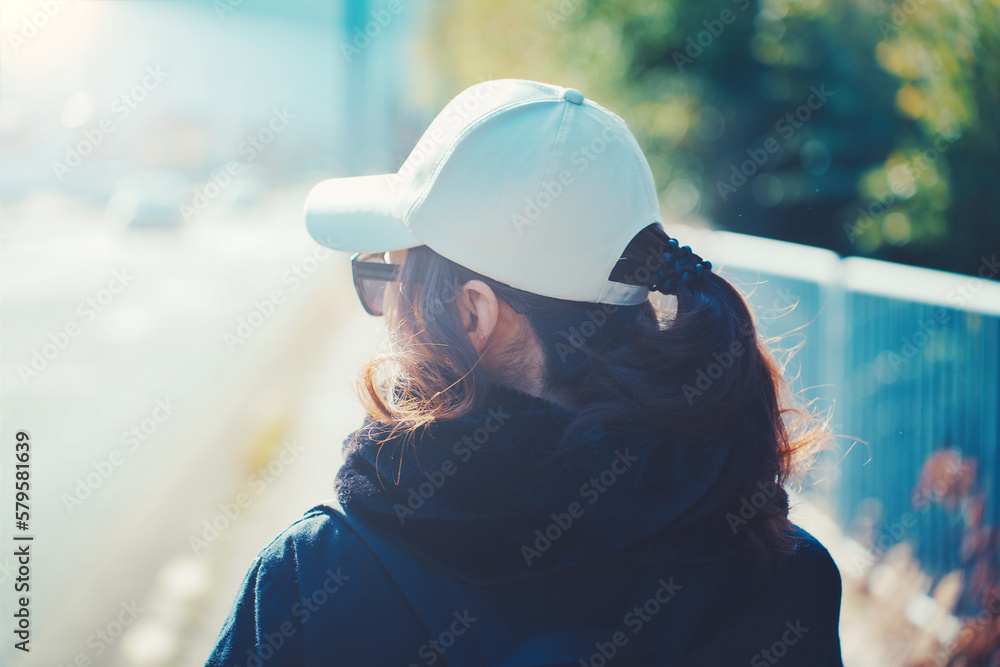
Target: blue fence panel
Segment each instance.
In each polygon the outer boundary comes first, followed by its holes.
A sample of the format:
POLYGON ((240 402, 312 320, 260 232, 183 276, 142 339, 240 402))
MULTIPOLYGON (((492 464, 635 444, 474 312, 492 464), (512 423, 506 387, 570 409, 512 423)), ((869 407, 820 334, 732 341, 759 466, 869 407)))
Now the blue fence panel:
POLYGON ((867 440, 871 458, 851 455, 844 460, 841 486, 837 492, 841 521, 852 521, 865 498, 876 498, 881 504, 882 544, 892 544, 904 538, 913 544, 916 555, 930 575, 937 577, 968 565, 962 551, 969 515, 938 501, 914 505, 912 497, 924 466, 934 453, 952 447, 967 461, 974 458, 977 468, 973 488, 985 494, 984 525, 996 526, 1000 499, 996 494, 997 453, 1000 448, 997 413, 1000 408, 1000 285, 973 278, 855 258, 843 259, 846 312, 850 313, 842 417, 846 431, 867 440), (903 518, 912 518, 914 523, 899 530, 903 518))
POLYGON ((876 558, 901 540, 909 541, 926 571, 935 577, 969 566, 963 548, 970 512, 935 501, 914 505, 914 495, 926 463, 936 452, 957 450, 965 462, 976 460, 973 489, 985 496, 982 526, 1000 526, 1000 322, 1000 282, 857 258, 842 259, 824 250, 735 234, 685 230, 679 235, 742 290, 755 309, 760 329, 768 337, 785 336, 782 348, 806 339, 787 371, 796 378, 792 385, 823 410, 834 405, 832 425, 843 446, 822 464, 837 466, 821 486, 845 530, 872 534, 876 558))

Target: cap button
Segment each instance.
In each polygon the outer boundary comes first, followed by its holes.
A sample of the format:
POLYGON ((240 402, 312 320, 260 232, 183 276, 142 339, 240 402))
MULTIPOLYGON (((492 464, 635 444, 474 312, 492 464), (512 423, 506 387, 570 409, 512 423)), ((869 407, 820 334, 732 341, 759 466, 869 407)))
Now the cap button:
POLYGON ((584 99, 583 94, 579 91, 575 89, 571 88, 567 88, 563 94, 563 98, 569 102, 579 105, 583 103, 584 99))

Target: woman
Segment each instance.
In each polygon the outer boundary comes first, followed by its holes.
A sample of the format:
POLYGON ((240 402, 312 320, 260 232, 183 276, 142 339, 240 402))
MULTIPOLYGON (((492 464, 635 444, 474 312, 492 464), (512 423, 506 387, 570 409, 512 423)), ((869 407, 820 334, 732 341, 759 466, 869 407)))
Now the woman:
POLYGON ((574 90, 523 80, 485 81, 461 93, 438 115, 397 174, 326 180, 311 191, 306 206, 307 229, 322 245, 351 252, 357 293, 369 314, 386 317, 393 347, 366 367, 358 387, 369 418, 345 442, 346 461, 335 477, 336 498, 309 511, 260 552, 246 578, 208 665, 773 665, 839 665, 840 573, 821 544, 788 521, 787 479, 827 435, 806 413, 787 410, 780 371, 758 341, 750 311, 739 293, 698 256, 665 234, 649 165, 623 120, 574 90), (672 296, 666 311, 649 300, 652 291, 672 296))

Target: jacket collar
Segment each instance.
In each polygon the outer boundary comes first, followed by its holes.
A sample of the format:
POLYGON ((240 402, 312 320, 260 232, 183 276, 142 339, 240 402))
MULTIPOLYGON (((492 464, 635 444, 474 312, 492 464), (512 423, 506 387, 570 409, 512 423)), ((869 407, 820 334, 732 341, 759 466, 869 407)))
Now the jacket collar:
POLYGON ((433 422, 405 447, 399 438, 380 442, 386 428, 369 421, 345 441, 345 463, 336 476, 335 489, 344 510, 389 534, 422 558, 470 582, 481 584, 526 577, 625 553, 634 558, 677 562, 710 561, 746 548, 724 517, 735 504, 734 489, 739 487, 734 444, 726 440, 694 447, 638 425, 593 429, 562 447, 556 445, 576 413, 509 387, 492 385, 487 407, 466 418, 433 422))

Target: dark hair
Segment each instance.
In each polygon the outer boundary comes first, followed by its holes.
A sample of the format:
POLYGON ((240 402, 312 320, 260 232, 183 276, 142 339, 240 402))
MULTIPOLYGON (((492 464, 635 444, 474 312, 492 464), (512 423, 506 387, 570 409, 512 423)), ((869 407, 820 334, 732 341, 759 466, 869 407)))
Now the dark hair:
MULTIPOLYGON (((783 488, 793 471, 804 466, 829 440, 826 424, 803 407, 788 391, 780 368, 758 336, 748 304, 732 284, 712 271, 678 285, 674 308, 657 307, 651 299, 630 307, 555 299, 516 289, 460 266, 425 247, 410 249, 403 263, 399 291, 387 305, 387 317, 397 348, 371 361, 361 375, 359 393, 371 417, 390 426, 390 437, 401 431, 409 435, 432 420, 462 417, 485 407, 488 378, 451 302, 469 279, 483 280, 504 300, 526 306, 527 321, 545 351, 545 385, 570 398, 578 410, 560 445, 589 427, 643 422, 697 445, 728 434, 750 449, 741 475, 747 495, 757 490, 756 483, 775 483, 778 489, 746 526, 759 555, 787 552, 791 549, 788 497, 783 488), (724 368, 721 374, 706 375, 713 366, 724 368), (700 372, 710 381, 699 382, 700 372)), ((661 268, 669 238, 657 222, 643 229, 627 246, 609 278, 620 283, 643 285, 661 268)))

